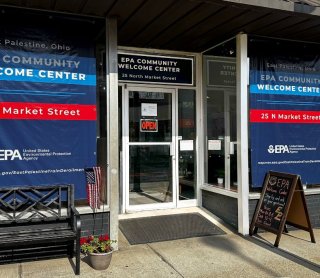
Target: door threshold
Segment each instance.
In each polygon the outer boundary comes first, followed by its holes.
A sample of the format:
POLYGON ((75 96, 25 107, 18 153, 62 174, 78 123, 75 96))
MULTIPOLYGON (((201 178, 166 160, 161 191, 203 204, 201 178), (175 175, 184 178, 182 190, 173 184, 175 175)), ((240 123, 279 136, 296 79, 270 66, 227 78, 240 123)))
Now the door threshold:
POLYGON ((173 208, 166 209, 162 209, 143 211, 138 211, 128 212, 123 214, 119 214, 118 218, 120 219, 118 220, 134 218, 147 217, 162 215, 167 215, 174 214, 185 213, 200 212, 201 210, 199 207, 195 206, 193 207, 173 208))

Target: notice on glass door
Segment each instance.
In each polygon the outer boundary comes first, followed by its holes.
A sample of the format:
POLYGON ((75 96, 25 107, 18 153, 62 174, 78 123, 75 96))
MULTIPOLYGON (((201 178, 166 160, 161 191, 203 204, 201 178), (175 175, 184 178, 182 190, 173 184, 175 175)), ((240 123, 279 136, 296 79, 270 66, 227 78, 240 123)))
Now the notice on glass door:
POLYGON ((179 141, 180 143, 180 151, 193 151, 193 140, 181 140, 179 141))
POLYGON ((208 140, 208 150, 221 150, 221 140, 208 140))
POLYGON ((155 103, 141 103, 141 116, 152 116, 156 117, 157 115, 157 104, 155 103))

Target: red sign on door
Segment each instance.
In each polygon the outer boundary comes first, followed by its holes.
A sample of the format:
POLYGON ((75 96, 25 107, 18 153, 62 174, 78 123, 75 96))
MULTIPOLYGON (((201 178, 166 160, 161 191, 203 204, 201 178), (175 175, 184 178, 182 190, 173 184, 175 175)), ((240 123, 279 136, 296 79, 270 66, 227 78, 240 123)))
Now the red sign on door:
POLYGON ((140 132, 157 132, 158 130, 158 120, 156 119, 140 119, 140 132))

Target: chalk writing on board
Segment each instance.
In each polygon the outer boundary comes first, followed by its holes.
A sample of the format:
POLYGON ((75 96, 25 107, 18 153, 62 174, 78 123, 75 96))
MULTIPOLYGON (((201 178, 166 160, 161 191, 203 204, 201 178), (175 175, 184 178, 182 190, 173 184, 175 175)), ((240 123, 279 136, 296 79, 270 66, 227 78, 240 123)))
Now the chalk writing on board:
POLYGON ((277 238, 273 246, 278 247, 281 236, 286 227, 287 224, 294 227, 308 231, 310 232, 311 242, 315 243, 315 239, 311 225, 300 176, 292 174, 270 171, 266 174, 261 195, 254 214, 250 227, 249 233, 251 236, 257 232, 259 227, 273 233, 277 234, 277 238))
POLYGON ((266 189, 263 197, 262 204, 260 208, 258 213, 257 222, 266 226, 274 229, 278 229, 283 216, 283 211, 287 201, 289 190, 290 192, 290 187, 292 183, 292 179, 285 177, 278 177, 274 175, 271 175, 268 180, 266 185, 266 189))

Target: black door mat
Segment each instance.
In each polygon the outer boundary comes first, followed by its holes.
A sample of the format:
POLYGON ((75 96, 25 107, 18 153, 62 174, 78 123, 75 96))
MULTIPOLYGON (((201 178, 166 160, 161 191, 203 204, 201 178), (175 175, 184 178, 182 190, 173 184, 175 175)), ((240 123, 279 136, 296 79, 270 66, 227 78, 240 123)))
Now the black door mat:
POLYGON ((225 232, 198 213, 186 213, 184 214, 179 214, 160 216, 147 217, 130 219, 120 220, 119 225, 120 229, 131 245, 164 241, 180 239, 186 238, 225 234, 225 232))

